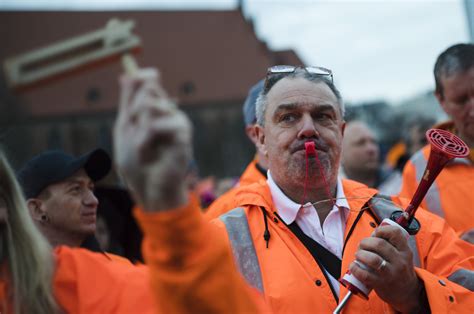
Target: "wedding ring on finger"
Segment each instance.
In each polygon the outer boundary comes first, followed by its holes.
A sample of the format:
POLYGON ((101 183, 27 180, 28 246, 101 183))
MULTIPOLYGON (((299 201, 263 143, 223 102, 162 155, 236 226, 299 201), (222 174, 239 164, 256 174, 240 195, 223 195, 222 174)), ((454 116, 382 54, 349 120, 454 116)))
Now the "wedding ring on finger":
POLYGON ((383 258, 378 268, 377 267, 377 271, 381 271, 386 267, 387 263, 388 262, 384 259, 383 258))

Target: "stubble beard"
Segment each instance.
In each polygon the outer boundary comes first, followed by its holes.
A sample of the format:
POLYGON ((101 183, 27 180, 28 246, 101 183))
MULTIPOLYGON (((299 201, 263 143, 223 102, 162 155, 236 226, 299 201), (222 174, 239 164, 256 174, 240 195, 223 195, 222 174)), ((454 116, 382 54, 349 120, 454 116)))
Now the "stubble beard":
POLYGON ((311 157, 306 160, 306 159, 302 162, 299 160, 293 160, 288 164, 287 177, 292 179, 293 184, 297 185, 304 188, 305 184, 312 187, 323 187, 324 182, 328 182, 326 183, 329 184, 330 177, 333 171, 333 167, 330 160, 328 155, 319 153, 318 157, 311 157), (306 162, 309 162, 307 167, 306 162), (316 158, 319 158, 319 163, 318 161, 316 158))

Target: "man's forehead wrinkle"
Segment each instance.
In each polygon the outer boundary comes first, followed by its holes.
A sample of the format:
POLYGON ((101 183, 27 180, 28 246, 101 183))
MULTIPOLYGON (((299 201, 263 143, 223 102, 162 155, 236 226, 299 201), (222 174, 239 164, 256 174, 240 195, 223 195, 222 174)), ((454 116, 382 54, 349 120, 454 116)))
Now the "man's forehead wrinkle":
POLYGON ((316 83, 304 80, 305 79, 290 79, 292 80, 282 79, 268 92, 268 100, 270 104, 276 102, 279 104, 286 102, 296 103, 296 99, 298 103, 314 103, 319 104, 324 102, 333 106, 337 104, 337 98, 327 86, 323 83, 316 83))
MULTIPOLYGON (((319 98, 327 98, 330 94, 323 92, 319 89, 313 88, 315 89, 303 88, 294 88, 290 89, 282 90, 276 89, 272 94, 272 89, 267 97, 272 98, 279 98, 283 100, 295 97, 319 98)), ((336 98, 334 97, 330 97, 334 99, 336 98)))
POLYGON ((313 90, 313 92, 303 92, 299 93, 295 90, 291 91, 291 92, 273 95, 273 97, 269 97, 269 103, 276 103, 277 106, 294 105, 295 107, 300 105, 319 106, 324 106, 333 107, 337 106, 337 102, 335 98, 334 99, 328 98, 326 94, 315 94, 313 90))
POLYGON ((334 106, 335 102, 332 101, 326 97, 322 96, 302 94, 298 94, 300 95, 286 95, 282 97, 278 97, 277 99, 270 99, 270 101, 274 101, 278 103, 279 104, 293 104, 298 105, 302 104, 307 105, 322 105, 324 104, 334 106))
POLYGON ((474 66, 473 68, 467 71, 461 73, 457 73, 450 76, 445 77, 441 77, 441 80, 444 85, 449 84, 450 89, 446 89, 445 93, 455 93, 459 90, 463 89, 462 83, 468 84, 472 86, 474 89, 474 66), (468 79, 466 81, 466 78, 470 78, 468 79))

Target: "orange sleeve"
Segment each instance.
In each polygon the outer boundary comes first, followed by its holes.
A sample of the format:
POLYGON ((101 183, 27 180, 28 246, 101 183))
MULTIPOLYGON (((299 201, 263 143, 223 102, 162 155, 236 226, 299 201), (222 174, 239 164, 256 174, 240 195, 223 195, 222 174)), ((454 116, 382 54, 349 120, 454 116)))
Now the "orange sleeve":
MULTIPOLYGON (((431 213, 420 207, 415 214, 421 225, 421 229, 416 236, 417 249, 421 264, 421 268, 415 267, 415 271, 418 277, 423 281, 430 308, 432 313, 474 313, 474 268, 474 245, 460 239, 452 228, 441 218, 431 213)), ((393 197, 394 202, 401 205, 404 209, 408 204, 408 199, 393 197)))
POLYGON ((441 218, 422 209, 418 209, 416 216, 421 221, 421 229, 417 236, 417 243, 422 259, 422 265, 423 269, 417 268, 415 269, 418 276, 424 283, 432 313, 474 313, 474 263, 474 246, 465 241, 459 239, 453 229, 441 218))
POLYGON ((159 312, 164 313, 247 313, 268 312, 262 296, 247 284, 235 268, 231 251, 223 230, 205 221, 195 200, 191 201, 188 205, 171 211, 155 213, 145 212, 137 207, 134 211, 135 218, 144 232, 144 239, 142 251, 150 272, 154 296, 158 301, 159 312))
POLYGON ((148 268, 142 265, 136 266, 128 261, 112 254, 95 253, 84 249, 64 247, 55 248, 56 268, 54 279, 54 291, 59 304, 66 314, 76 314, 123 313, 140 313, 147 314, 156 313, 150 286, 148 268))

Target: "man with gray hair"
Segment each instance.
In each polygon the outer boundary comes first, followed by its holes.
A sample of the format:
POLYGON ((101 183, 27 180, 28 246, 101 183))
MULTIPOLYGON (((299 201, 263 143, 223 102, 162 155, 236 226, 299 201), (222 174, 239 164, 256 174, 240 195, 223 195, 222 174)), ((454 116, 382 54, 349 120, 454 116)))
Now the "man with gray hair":
MULTIPOLYGON (((257 122, 258 150, 267 157, 269 169, 267 180, 240 187, 228 212, 213 221, 232 249, 236 263, 248 283, 262 292, 274 313, 330 313, 349 291, 338 282, 342 273, 348 272, 374 291, 368 300, 353 297, 347 305, 347 313, 399 311, 405 313, 432 312, 474 312, 474 304, 471 281, 474 262, 470 245, 462 240, 438 217, 419 210, 416 217, 425 228, 420 229, 418 235, 407 240, 400 229, 394 226, 376 226, 380 221, 408 203, 395 197, 390 201, 376 195, 377 191, 354 181, 342 180, 338 175, 345 124, 342 98, 333 83, 331 70, 319 67, 274 66, 268 70, 263 90, 257 102, 257 122)), ((136 125, 136 133, 125 130, 116 133, 123 143, 117 164, 129 174, 129 185, 137 200, 146 207, 161 209, 178 208, 190 203, 185 191, 183 167, 191 131, 187 128, 169 134, 172 117, 177 120, 181 113, 177 110, 160 112, 157 108, 143 112, 143 125, 136 125), (160 141, 164 131, 174 141, 160 141)), ((200 224, 190 226, 199 230, 200 224)), ((137 111, 131 108, 130 115, 137 111)))
MULTIPOLYGON (((474 193, 472 193, 474 186, 474 44, 458 44, 450 47, 439 55, 434 67, 434 74, 436 87, 435 95, 442 108, 450 118, 450 121, 439 124, 436 128, 447 130, 459 136, 472 149, 468 157, 450 162, 439 175, 428 192, 422 204, 424 208, 445 219, 450 226, 465 240, 474 243, 474 193)), ((426 166, 430 150, 429 144, 415 154, 405 166, 403 174, 403 186, 400 196, 408 196, 414 193, 422 177, 423 172, 426 166)))

